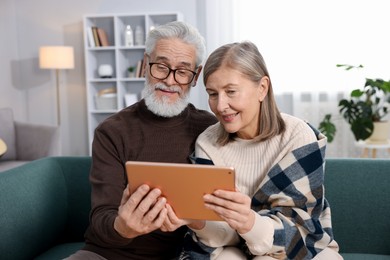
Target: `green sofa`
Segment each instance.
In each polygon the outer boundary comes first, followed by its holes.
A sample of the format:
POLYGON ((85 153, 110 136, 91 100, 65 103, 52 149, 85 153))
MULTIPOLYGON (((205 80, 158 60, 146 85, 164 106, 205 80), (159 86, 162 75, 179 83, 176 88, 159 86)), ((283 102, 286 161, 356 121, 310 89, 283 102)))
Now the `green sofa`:
MULTIPOLYGON (((90 188, 88 177, 91 161, 90 157, 49 157, 30 162, 17 168, 0 173, 0 259, 6 260, 31 259, 61 259, 71 254, 83 246, 83 235, 88 223, 88 217, 90 206, 90 188)), ((346 260, 351 259, 355 260, 364 259, 370 260, 381 259, 390 259, 390 160, 356 159, 328 159, 326 163, 326 173, 325 178, 326 196, 332 208, 334 235, 340 246, 342 254, 346 260)))
POLYGON ((43 259, 51 260, 64 258, 82 247, 84 233, 88 224, 90 205, 90 187, 88 178, 91 162, 90 157, 49 157, 33 161, 13 169, 0 173, 0 259, 6 260, 43 259))
POLYGON ((325 168, 325 191, 326 197, 330 204, 332 212, 332 220, 334 235, 336 240, 339 244, 341 252, 345 260, 369 260, 390 259, 390 160, 380 159, 328 159, 325 168))

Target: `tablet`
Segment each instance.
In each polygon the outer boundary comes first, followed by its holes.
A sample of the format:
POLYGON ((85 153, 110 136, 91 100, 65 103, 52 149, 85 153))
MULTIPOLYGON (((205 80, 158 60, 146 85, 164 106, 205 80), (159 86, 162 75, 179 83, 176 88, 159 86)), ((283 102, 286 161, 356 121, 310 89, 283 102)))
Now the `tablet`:
POLYGON ((210 165, 190 164, 168 163, 145 162, 129 161, 125 164, 131 194, 142 184, 147 184, 153 188, 158 188, 162 191, 162 195, 172 207, 179 218, 184 219, 211 220, 223 220, 213 211, 208 209, 204 206, 203 195, 211 193, 218 189, 230 190, 231 191, 235 190, 235 170, 231 167, 225 167, 210 165))

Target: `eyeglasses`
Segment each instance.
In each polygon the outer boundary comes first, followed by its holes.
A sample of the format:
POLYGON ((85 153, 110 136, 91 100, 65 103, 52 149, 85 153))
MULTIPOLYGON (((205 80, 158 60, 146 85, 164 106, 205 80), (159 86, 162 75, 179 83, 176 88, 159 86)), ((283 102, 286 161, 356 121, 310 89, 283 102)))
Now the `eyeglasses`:
POLYGON ((173 72, 173 75, 176 82, 180 84, 185 85, 191 83, 194 78, 196 74, 196 72, 186 69, 172 69, 166 65, 161 63, 149 63, 151 76, 157 79, 162 80, 163 80, 169 77, 170 73, 173 72))

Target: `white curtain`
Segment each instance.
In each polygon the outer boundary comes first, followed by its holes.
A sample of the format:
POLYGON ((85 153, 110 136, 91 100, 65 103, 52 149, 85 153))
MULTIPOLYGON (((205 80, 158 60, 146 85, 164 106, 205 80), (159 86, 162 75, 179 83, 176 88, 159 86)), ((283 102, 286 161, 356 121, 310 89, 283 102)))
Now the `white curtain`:
POLYGON ((209 54, 210 53, 223 44, 228 43, 234 41, 234 35, 237 33, 232 30, 237 29, 235 25, 236 23, 236 11, 234 10, 235 4, 235 0, 198 0, 198 11, 203 18, 199 19, 198 24, 202 31, 202 32, 206 39, 207 50, 209 54))
MULTIPOLYGON (((361 151, 357 148, 348 124, 340 117, 338 110, 338 101, 349 94, 352 89, 363 87, 366 77, 390 80, 390 37, 387 37, 389 29, 388 0, 293 0, 199 0, 198 5, 199 11, 205 19, 199 19, 199 25, 206 38, 209 53, 221 45, 229 42, 248 40, 255 42, 265 59, 270 73, 278 103, 282 111, 307 120, 316 127, 325 114, 332 113, 337 129, 335 140, 327 148, 327 157, 358 157, 361 151), (347 71, 336 67, 336 64, 364 65, 364 69, 347 71)), ((206 94, 202 91, 201 103, 208 108, 206 94)))
POLYGON ((200 6, 205 15, 204 28, 209 53, 224 43, 246 40, 256 43, 265 59, 270 73, 278 103, 282 111, 307 120, 316 127, 325 114, 332 113, 337 129, 335 140, 327 147, 327 157, 358 157, 361 151, 357 148, 348 124, 342 119, 338 112, 338 101, 353 89, 364 87, 365 77, 390 79, 390 44, 388 16, 388 0, 293 0, 227 0, 200 0, 200 6), (364 65, 364 69, 347 71, 336 67, 336 64, 364 65))
MULTIPOLYGON (((235 19, 235 15, 233 0, 197 0, 197 13, 199 13, 198 22, 198 28, 206 40, 207 56, 218 47, 226 43, 234 42, 234 35, 233 28, 235 28, 234 24, 236 23, 235 19)), ((197 86, 199 89, 198 95, 199 95, 198 103, 200 107, 209 110, 207 93, 205 91, 202 76, 199 79, 197 86)), ((192 93, 190 97, 194 97, 192 93)))
POLYGON ((390 57, 389 16, 389 2, 385 0, 296 0, 292 1, 288 0, 232 0, 236 27, 234 41, 251 40, 257 44, 266 61, 272 77, 276 92, 293 91, 297 90, 302 91, 347 91, 363 86, 365 77, 390 79, 390 67, 388 61, 390 57), (345 71, 336 67, 336 64, 347 64, 356 65, 363 64, 364 69, 359 71, 345 71))
POLYGON ((358 157, 361 153, 360 149, 356 149, 354 138, 348 124, 346 122, 338 113, 338 104, 341 99, 346 98, 347 93, 335 91, 330 92, 306 91, 296 91, 292 92, 285 92, 276 94, 275 96, 279 109, 283 112, 294 115, 310 123, 315 127, 318 127, 320 122, 326 114, 332 114, 332 120, 336 127, 336 131, 335 139, 327 145, 326 155, 328 158, 333 157, 358 157))

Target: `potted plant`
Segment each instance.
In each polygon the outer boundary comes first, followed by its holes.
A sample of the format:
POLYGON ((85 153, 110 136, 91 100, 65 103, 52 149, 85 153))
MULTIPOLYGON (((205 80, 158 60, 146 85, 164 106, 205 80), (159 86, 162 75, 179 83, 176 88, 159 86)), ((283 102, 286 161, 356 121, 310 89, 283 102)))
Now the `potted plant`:
POLYGON ((133 66, 131 66, 127 68, 129 78, 130 77, 131 78, 135 77, 135 67, 133 66))
MULTIPOLYGON (((378 122, 383 122, 383 118, 389 113, 390 97, 390 81, 385 81, 382 79, 376 79, 366 78, 366 82, 362 89, 358 89, 352 90, 349 98, 340 100, 338 105, 341 116, 350 124, 350 128, 354 135, 356 141, 365 140, 372 136, 375 127, 373 126, 378 122)), ((328 141, 332 142, 337 129, 331 120, 331 115, 327 114, 321 122, 318 129, 328 137, 328 141)), ((356 67, 354 66, 344 64, 338 65, 338 67, 343 67, 347 70, 354 68, 363 68, 362 64, 356 67)))

